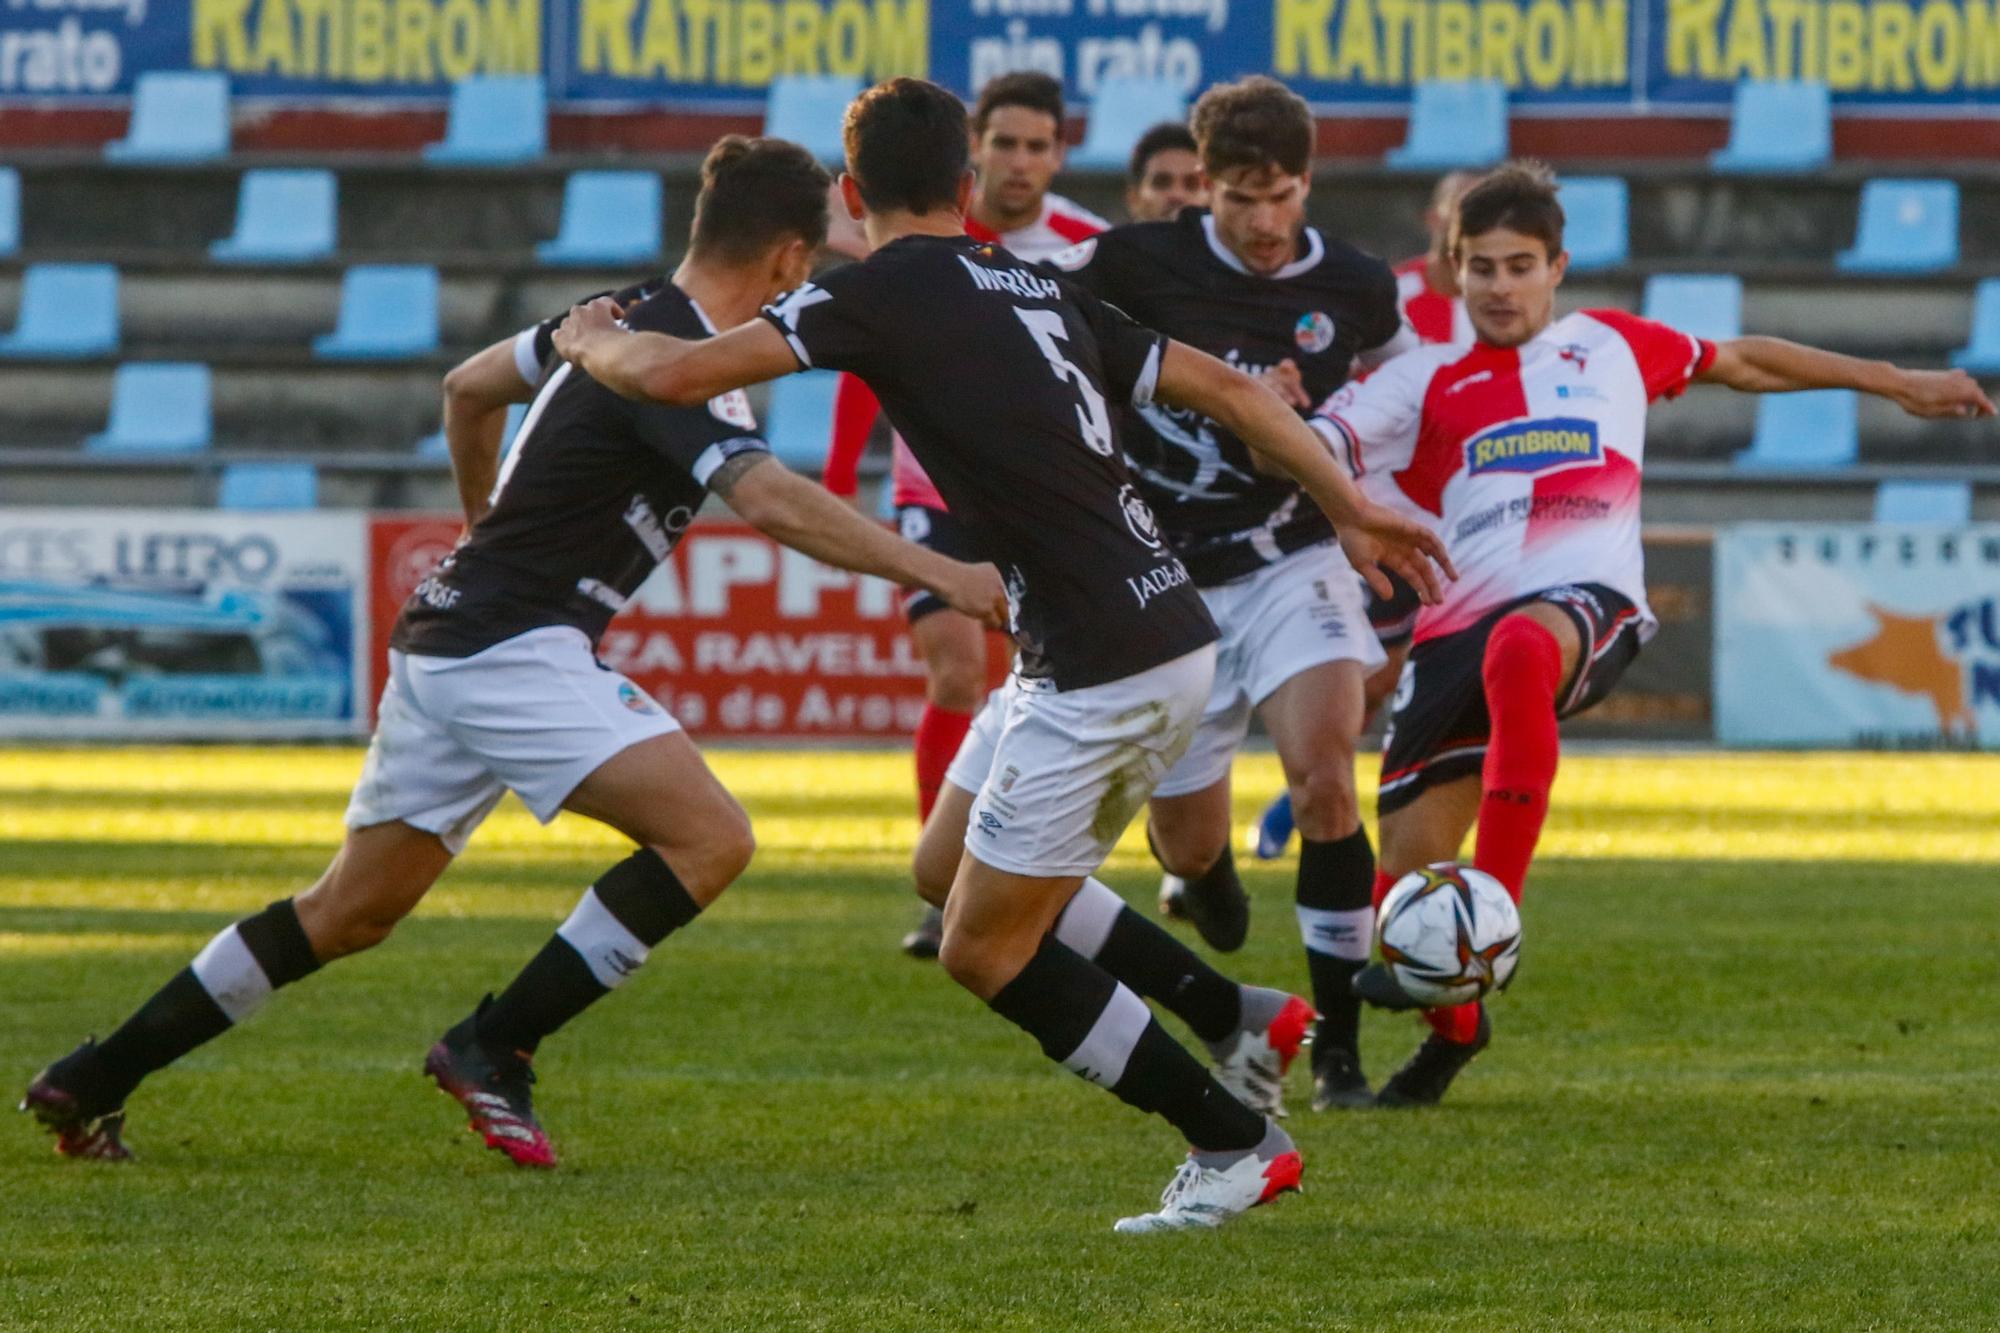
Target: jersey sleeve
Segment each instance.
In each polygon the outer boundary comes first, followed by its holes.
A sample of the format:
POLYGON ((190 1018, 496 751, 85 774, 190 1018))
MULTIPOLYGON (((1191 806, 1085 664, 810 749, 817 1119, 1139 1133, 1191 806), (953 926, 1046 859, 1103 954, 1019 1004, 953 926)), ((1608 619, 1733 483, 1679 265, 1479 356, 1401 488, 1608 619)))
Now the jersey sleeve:
POLYGON ((1318 408, 1310 422, 1357 479, 1376 472, 1391 473, 1407 467, 1414 453, 1419 433, 1423 400, 1433 363, 1427 356, 1405 355, 1386 364, 1364 380, 1347 383, 1318 408))
MULTIPOLYGON (((1409 329, 1402 315, 1400 290, 1396 274, 1385 264, 1375 260, 1365 306, 1366 314, 1360 334, 1360 348, 1370 364, 1380 364, 1406 348, 1385 351, 1409 329)), ((1409 331, 1410 345, 1416 345, 1415 331, 1409 331)))
MULTIPOLYGON (((555 356, 553 335, 569 312, 564 311, 521 331, 514 340, 514 364, 525 383, 535 386, 540 384, 555 356)), ((624 311, 655 293, 664 283, 664 279, 656 278, 620 289, 594 292, 579 298, 576 304, 584 304, 603 296, 611 296, 624 311)))
POLYGON ((1140 324, 1116 306, 1071 283, 1066 285, 1097 341, 1107 395, 1116 400, 1128 402, 1136 408, 1151 404, 1167 342, 1164 336, 1140 324))
POLYGON ((769 453, 769 447, 758 432, 745 395, 739 389, 710 401, 704 408, 684 408, 648 401, 629 402, 635 431, 653 452, 687 472, 705 488, 718 467, 744 453, 769 453))
POLYGON ((1583 313, 1615 331, 1631 349, 1644 381, 1648 402, 1677 396, 1715 360, 1715 344, 1655 321, 1617 310, 1592 309, 1583 313))
POLYGON ((874 326, 880 311, 894 303, 865 261, 841 267, 803 285, 762 311, 762 316, 782 333, 802 367, 849 371, 865 376, 884 342, 874 326))

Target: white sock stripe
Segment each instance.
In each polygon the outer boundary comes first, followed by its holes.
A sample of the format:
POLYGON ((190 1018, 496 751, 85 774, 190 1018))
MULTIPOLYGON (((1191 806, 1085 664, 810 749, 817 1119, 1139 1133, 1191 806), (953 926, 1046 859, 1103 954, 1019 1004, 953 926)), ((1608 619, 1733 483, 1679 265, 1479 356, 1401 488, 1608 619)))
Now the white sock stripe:
POLYGON ((1374 920, 1373 907, 1340 911, 1296 906, 1296 912, 1304 945, 1310 951, 1350 961, 1365 961, 1369 958, 1374 920))
POLYGON ((1114 1086, 1121 1079, 1136 1044, 1151 1019, 1151 1013, 1144 1001, 1121 983, 1079 1047, 1063 1061, 1065 1067, 1085 1078, 1108 1088, 1114 1086))
POLYGON ((271 994, 273 987, 234 924, 212 938, 190 965, 198 981, 233 1024, 242 1022, 252 1015, 271 994))
POLYGON ((1125 907, 1123 900, 1106 885, 1087 876, 1058 919, 1054 933, 1058 941, 1087 959, 1094 959, 1102 948, 1119 914, 1125 907))
POLYGON ((650 950, 604 904, 593 887, 586 892, 570 916, 558 929, 557 934, 577 950, 598 982, 608 989, 615 988, 647 960, 650 950))

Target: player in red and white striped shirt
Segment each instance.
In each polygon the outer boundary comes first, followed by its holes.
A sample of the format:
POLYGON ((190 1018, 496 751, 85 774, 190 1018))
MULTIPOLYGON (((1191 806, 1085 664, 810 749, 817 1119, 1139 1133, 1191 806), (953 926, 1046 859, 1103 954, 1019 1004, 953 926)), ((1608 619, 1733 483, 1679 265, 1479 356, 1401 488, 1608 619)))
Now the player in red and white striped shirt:
MULTIPOLYGON (((1566 265, 1561 208, 1546 170, 1517 164, 1485 177, 1459 200, 1450 246, 1476 342, 1420 348, 1334 395, 1316 421, 1358 476, 1389 477, 1408 501, 1435 519, 1459 574, 1439 605, 1424 608, 1394 704, 1379 791, 1381 849, 1377 902, 1396 878, 1420 866, 1454 859, 1466 833, 1477 822, 1475 861, 1519 898, 1546 812, 1558 756, 1558 721, 1603 699, 1656 626, 1644 593, 1639 504, 1647 406, 1701 381, 1756 393, 1842 387, 1878 394, 1920 417, 1991 415, 1995 408, 1964 372, 1909 371, 1761 336, 1711 343, 1621 311, 1589 310, 1554 318, 1554 297, 1566 265)), ((1482 1005, 1427 1012, 1434 1034, 1377 1097, 1388 1106, 1434 1103, 1490 1035, 1482 1005)), ((1411 1007, 1379 964, 1357 979, 1357 991, 1389 1007, 1411 1007)))

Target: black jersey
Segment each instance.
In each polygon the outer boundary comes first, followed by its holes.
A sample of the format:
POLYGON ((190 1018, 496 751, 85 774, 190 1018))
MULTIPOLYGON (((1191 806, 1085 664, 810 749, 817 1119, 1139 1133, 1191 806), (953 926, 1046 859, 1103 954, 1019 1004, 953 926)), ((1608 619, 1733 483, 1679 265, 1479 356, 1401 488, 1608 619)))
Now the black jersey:
POLYGON ((958 520, 967 527, 1007 577, 1021 675, 1068 690, 1122 678, 1183 655, 1215 639, 1214 625, 1135 487, 1117 437, 1116 405, 1149 402, 1165 341, 1070 282, 1027 266, 1001 247, 963 237, 908 236, 802 287, 764 313, 786 337, 802 365, 852 371, 869 385, 958 520))
MULTIPOLYGON (((1272 276, 1253 275, 1221 244, 1208 211, 1187 208, 1173 221, 1126 225, 1109 230, 1056 257, 1052 263, 1144 324, 1254 375, 1289 358, 1298 365, 1307 394, 1316 405, 1346 383, 1356 354, 1391 341, 1401 327, 1396 280, 1386 264, 1314 229, 1305 229, 1302 256, 1272 276)), ((1197 413, 1154 404, 1128 412, 1123 443, 1142 490, 1197 584, 1208 586, 1238 578, 1291 552, 1333 536, 1326 517, 1294 483, 1255 470, 1248 447, 1225 428, 1197 413)))
MULTIPOLYGON (((526 383, 538 385, 555 360, 554 333, 567 316, 566 310, 524 330, 517 336, 515 347, 516 365, 526 383)), ((583 298, 577 304, 583 304, 602 296, 611 296, 622 311, 631 311, 635 306, 668 286, 670 281, 665 275, 656 275, 621 289, 601 291, 583 298)))
MULTIPOLYGON (((742 393, 721 396, 701 409, 623 399, 566 362, 552 370, 530 408, 501 471, 492 507, 457 550, 411 595, 393 629, 391 646, 412 654, 463 658, 533 628, 574 625, 596 643, 610 619, 675 545, 704 501, 708 479, 723 462, 747 451, 767 451, 742 393)), ((699 339, 713 332, 703 312, 679 289, 669 284, 625 311, 629 328, 699 339)))

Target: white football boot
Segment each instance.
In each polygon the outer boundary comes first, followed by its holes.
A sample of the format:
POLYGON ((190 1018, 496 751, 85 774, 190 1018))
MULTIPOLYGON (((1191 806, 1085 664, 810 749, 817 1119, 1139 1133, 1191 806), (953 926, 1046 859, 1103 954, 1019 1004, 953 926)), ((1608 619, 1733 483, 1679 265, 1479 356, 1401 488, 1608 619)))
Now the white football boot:
POLYGON ((1266 1135, 1256 1148, 1241 1151, 1210 1153, 1191 1151, 1162 1195, 1159 1211, 1117 1220, 1113 1229, 1123 1235, 1218 1227, 1225 1222, 1288 1191, 1299 1191, 1303 1162, 1289 1134, 1268 1118, 1266 1135))
POLYGON ((1213 1059, 1215 1080, 1246 1106, 1263 1115, 1281 1118, 1287 1116, 1283 1103, 1283 1079, 1305 1041, 1317 1014, 1307 1000, 1276 989, 1242 986, 1243 1023, 1238 1031, 1218 1042, 1206 1043, 1213 1059))

